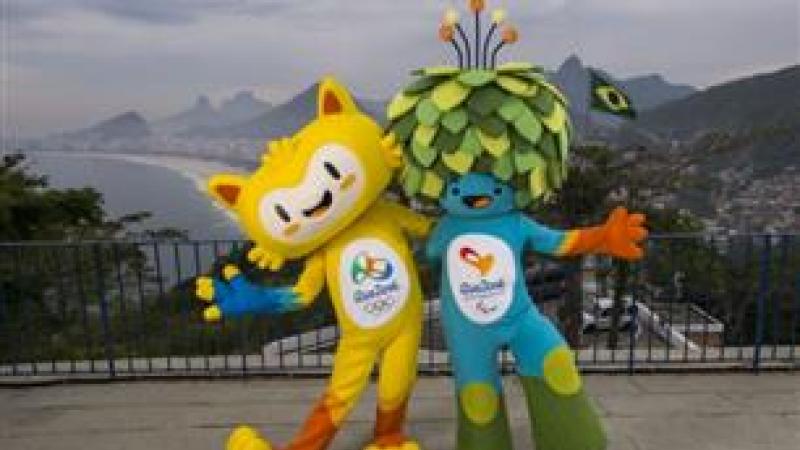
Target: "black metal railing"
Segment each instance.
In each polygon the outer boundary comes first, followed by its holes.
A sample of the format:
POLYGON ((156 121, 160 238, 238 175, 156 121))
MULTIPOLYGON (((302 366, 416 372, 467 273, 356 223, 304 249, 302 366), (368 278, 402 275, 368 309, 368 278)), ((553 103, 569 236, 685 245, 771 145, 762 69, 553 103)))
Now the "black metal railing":
MULTIPOLYGON (((241 254, 244 242, 231 241, 119 242, 32 242, 0 244, 0 377, 38 375, 99 376, 326 373, 330 368, 338 334, 328 299, 319 300, 310 310, 277 317, 255 317, 209 325, 200 320, 201 305, 193 296, 193 278, 214 271, 220 255, 241 254)), ((756 371, 769 368, 798 369, 800 361, 800 236, 751 235, 741 236, 668 235, 651 237, 646 259, 632 265, 601 258, 562 261, 538 258, 527 261, 529 284, 541 310, 557 323, 575 348, 579 365, 585 370, 610 371, 732 369, 756 371)), ((428 300, 418 368, 425 373, 449 372, 449 360, 438 319, 438 300, 428 300)), ((285 284, 295 277, 299 267, 290 264, 284 271, 267 277, 264 282, 285 284)), ((431 279, 423 279, 428 299, 435 299, 438 288, 431 279)), ((513 370, 512 357, 506 351, 500 356, 503 369, 513 370)))

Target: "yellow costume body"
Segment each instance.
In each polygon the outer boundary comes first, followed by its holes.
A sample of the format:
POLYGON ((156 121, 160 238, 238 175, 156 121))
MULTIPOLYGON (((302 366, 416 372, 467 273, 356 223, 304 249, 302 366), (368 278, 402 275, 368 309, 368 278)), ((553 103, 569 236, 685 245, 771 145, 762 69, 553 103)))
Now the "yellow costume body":
MULTIPOLYGON (((407 402, 416 377, 416 362, 422 322, 422 292, 407 237, 424 237, 431 227, 428 219, 381 197, 395 169, 401 162, 401 153, 391 136, 383 137, 378 124, 359 112, 348 93, 332 79, 324 79, 319 88, 318 118, 291 138, 272 143, 261 167, 249 177, 217 174, 210 182, 210 191, 216 199, 234 211, 249 236, 257 244, 247 257, 260 267, 278 270, 286 259, 305 259, 304 270, 288 294, 276 295, 276 290, 251 285, 233 265, 224 269, 225 282, 205 278, 197 280, 197 296, 212 303, 205 311, 207 321, 254 311, 274 313, 299 309, 311 303, 327 284, 341 333, 329 386, 292 442, 284 448, 294 450, 320 450, 327 446, 368 383, 375 363, 379 361, 378 404, 375 437, 369 449, 418 449, 417 443, 407 439, 403 432, 407 402)), ((227 450, 268 450, 273 446, 250 427, 239 427, 229 438, 227 450)))

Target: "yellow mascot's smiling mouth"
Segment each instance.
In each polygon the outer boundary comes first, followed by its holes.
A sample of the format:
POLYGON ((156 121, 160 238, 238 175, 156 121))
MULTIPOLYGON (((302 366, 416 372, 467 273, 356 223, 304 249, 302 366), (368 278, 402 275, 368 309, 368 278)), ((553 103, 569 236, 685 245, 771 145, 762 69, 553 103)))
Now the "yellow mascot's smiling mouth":
POLYGON ((325 214, 330 208, 333 202, 333 195, 329 190, 325 190, 319 202, 313 207, 302 211, 303 215, 308 218, 317 218, 325 214))

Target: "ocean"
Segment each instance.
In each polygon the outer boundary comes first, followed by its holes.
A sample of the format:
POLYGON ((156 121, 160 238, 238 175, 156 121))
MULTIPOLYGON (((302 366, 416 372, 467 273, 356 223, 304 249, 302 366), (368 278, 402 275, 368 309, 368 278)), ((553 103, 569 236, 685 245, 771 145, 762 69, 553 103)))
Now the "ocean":
POLYGON ((242 236, 233 219, 213 204, 211 198, 201 191, 205 178, 224 165, 197 160, 136 156, 129 157, 113 155, 72 154, 51 152, 32 152, 27 154, 29 166, 35 173, 46 175, 51 186, 57 188, 77 188, 90 186, 103 194, 106 210, 111 218, 141 211, 152 212, 152 217, 136 230, 147 229, 173 228, 187 231, 190 239, 236 239, 242 236))

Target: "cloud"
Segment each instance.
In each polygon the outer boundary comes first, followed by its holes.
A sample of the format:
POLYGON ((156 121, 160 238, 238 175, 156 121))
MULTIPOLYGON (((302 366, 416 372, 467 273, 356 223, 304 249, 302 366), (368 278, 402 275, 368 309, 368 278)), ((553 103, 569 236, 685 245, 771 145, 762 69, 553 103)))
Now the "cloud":
POLYGON ((192 23, 209 14, 260 15, 272 14, 292 6, 296 2, 274 0, 106 0, 6 0, 8 5, 5 18, 13 22, 21 23, 46 17, 50 17, 72 12, 86 12, 106 15, 114 18, 150 24, 174 25, 192 23))
MULTIPOLYGON (((273 101, 284 99, 328 73, 335 74, 362 96, 385 99, 408 79, 411 68, 451 61, 450 49, 436 40, 436 27, 445 6, 462 0, 104 0, 3 0, 9 6, 3 13, 8 37, 8 58, 11 121, 30 133, 83 125, 122 110, 139 109, 152 118, 162 117, 185 107, 196 95, 230 92, 243 87, 258 87, 260 92, 271 92, 273 101)), ((588 62, 622 76, 661 72, 668 80, 704 86, 759 71, 797 63, 799 57, 797 0, 737 0, 735 7, 729 0, 495 0, 488 3, 507 7, 522 36, 519 44, 509 49, 504 57, 531 61, 553 68, 574 52, 588 62)))

